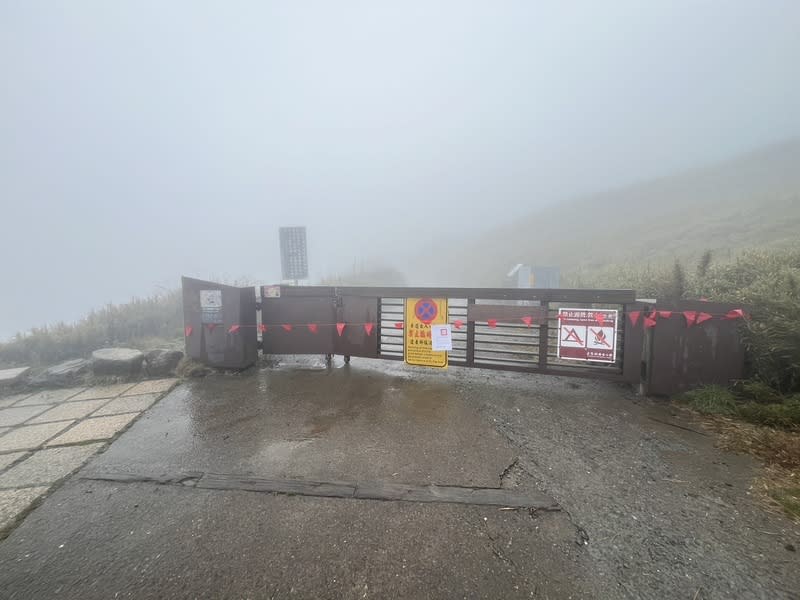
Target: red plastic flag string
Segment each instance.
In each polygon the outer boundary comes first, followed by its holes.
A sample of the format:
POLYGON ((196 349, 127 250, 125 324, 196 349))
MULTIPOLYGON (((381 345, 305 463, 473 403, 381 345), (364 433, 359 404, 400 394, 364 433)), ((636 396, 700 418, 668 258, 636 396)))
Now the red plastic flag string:
POLYGON ((641 314, 641 311, 630 311, 628 315, 632 325, 635 327, 637 323, 641 314))
POLYGON ((404 325, 403 322, 395 322, 394 327, 397 329, 403 329, 404 325))
POLYGON ((258 328, 259 332, 264 333, 267 331, 267 325, 263 323, 259 323, 258 328))
POLYGON ((283 324, 282 327, 285 331, 289 332, 292 331, 293 326, 290 324, 283 324))
POLYGON ((193 327, 191 326, 186 326, 185 329, 185 337, 190 337, 193 331, 193 327))
POLYGON ((235 333, 239 331, 240 329, 240 325, 236 324, 233 325, 232 324, 228 330, 228 333, 235 333))
POLYGON ((338 322, 340 323, 336 323, 336 328, 339 336, 341 337, 346 326, 346 323, 338 322))
POLYGON ((488 318, 487 323, 490 328, 495 328, 497 325, 497 319, 489 319, 488 318))
POLYGON ((697 311, 683 311, 683 314, 686 320, 687 327, 691 327, 695 324, 698 315, 697 311))
POLYGON ((644 327, 647 328, 651 328, 655 327, 657 322, 655 318, 653 318, 650 316, 645 316, 644 321, 644 327))
POLYGON ((595 313, 594 316, 595 321, 602 327, 605 323, 605 316, 601 313, 595 313))
POLYGON ((369 336, 370 336, 372 331, 374 327, 374 323, 364 323, 363 327, 368 337, 369 336))
POLYGON ((208 325, 207 323, 208 330, 214 332, 212 331, 216 328, 217 324, 213 323, 209 323, 208 325))
POLYGON ((312 333, 316 334, 318 331, 318 325, 315 323, 308 323, 307 326, 308 330, 312 333))
POLYGON ((453 323, 453 324, 456 329, 460 329, 463 327, 464 323, 462 320, 455 320, 453 323))
POLYGON ((524 316, 520 318, 527 327, 531 327, 532 319, 532 317, 530 316, 524 316))
POLYGON ((702 323, 711 319, 712 319, 712 315, 704 312, 700 312, 697 316, 695 322, 698 325, 702 323))
POLYGON ((662 311, 658 311, 658 316, 662 318, 670 318, 672 314, 672 311, 660 310, 662 311))
POLYGON ((728 320, 733 320, 741 318, 744 319, 746 318, 746 315, 742 309, 734 309, 725 314, 724 318, 728 320))

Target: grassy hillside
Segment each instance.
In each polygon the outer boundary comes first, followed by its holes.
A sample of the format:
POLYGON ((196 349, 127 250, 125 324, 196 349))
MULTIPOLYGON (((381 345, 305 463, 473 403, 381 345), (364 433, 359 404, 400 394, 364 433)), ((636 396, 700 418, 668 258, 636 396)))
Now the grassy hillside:
POLYGON ((800 138, 760 150, 723 163, 562 203, 520 218, 475 240, 469 240, 449 252, 446 270, 414 273, 414 277, 427 283, 487 285, 501 284, 508 269, 517 262, 545 265, 559 265, 565 273, 590 269, 612 263, 672 262, 676 258, 693 259, 708 249, 718 258, 732 255, 735 250, 751 247, 783 245, 800 237, 800 138))

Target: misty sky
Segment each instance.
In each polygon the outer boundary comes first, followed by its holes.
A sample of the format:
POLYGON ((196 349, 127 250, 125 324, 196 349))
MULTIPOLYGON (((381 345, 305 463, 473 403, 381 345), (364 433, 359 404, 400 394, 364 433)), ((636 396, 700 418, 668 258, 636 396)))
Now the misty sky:
POLYGON ((0 276, 0 338, 37 324, 78 318, 92 307, 179 285, 180 274, 273 281, 279 278, 277 226, 303 224, 309 227, 312 277, 350 270, 354 260, 407 267, 415 252, 400 244, 410 236, 424 247, 441 231, 453 237, 511 220, 546 203, 707 163, 800 133, 800 1, 639 2, 371 2, 22 1, 0 0, 0 276))

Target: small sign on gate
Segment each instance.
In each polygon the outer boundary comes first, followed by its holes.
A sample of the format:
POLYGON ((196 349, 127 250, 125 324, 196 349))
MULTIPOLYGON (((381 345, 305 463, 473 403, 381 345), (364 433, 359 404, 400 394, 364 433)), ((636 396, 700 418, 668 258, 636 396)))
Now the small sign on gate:
POLYGON ((614 363, 616 359, 616 337, 618 310, 604 309, 559 308, 559 334, 558 359, 592 362, 614 363))

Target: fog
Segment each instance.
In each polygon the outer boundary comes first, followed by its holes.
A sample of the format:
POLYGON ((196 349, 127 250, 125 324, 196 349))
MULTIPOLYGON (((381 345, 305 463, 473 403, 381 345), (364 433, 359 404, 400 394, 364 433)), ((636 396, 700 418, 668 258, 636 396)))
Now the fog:
POLYGON ((420 253, 574 196, 697 166, 800 133, 800 3, 794 2, 470 2, 30 2, 0 4, 0 186, 1 218, 0 339, 36 325, 81 317, 88 309, 177 286, 180 274, 271 282, 279 280, 278 226, 307 225, 312 281, 366 264, 394 265, 411 281, 420 253))

